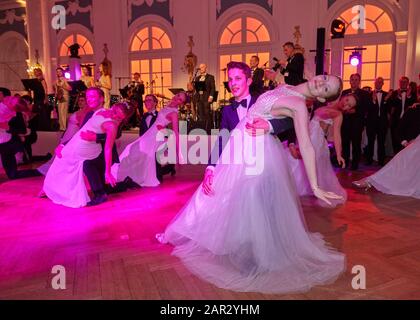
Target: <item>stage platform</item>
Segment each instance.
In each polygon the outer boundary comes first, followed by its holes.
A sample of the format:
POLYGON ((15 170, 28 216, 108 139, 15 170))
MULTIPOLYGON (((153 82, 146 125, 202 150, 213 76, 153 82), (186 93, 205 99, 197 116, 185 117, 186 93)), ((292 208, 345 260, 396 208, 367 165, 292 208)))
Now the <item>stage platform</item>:
POLYGON ((8 181, 0 168, 0 299, 228 299, 232 300, 253 299, 420 299, 420 200, 404 197, 388 196, 375 191, 367 193, 351 189, 351 182, 373 171, 358 172, 342 171, 339 176, 349 195, 347 204, 336 209, 318 208, 313 198, 303 198, 303 208, 308 227, 312 232, 320 232, 333 247, 347 255, 347 270, 334 284, 316 287, 304 294, 275 295, 265 295, 257 293, 240 293, 219 289, 193 276, 171 252, 172 246, 159 244, 155 239, 155 234, 163 231, 169 222, 186 203, 201 182, 204 166, 185 165, 178 168, 176 176, 164 178, 163 184, 155 188, 144 188, 110 196, 109 201, 97 207, 73 209, 55 205, 47 199, 40 199, 36 197, 44 182, 42 177, 13 181, 8 181), (57 265, 65 266, 66 273, 66 290, 54 290, 51 286, 52 268, 57 265), (366 271, 366 290, 356 290, 352 288, 353 266, 363 266, 366 271))

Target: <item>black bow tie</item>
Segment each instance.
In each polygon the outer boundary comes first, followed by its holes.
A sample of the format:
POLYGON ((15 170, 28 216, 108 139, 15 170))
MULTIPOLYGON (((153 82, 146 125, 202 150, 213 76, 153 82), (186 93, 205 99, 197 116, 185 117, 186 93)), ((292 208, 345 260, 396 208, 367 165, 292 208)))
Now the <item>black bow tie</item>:
POLYGON ((241 102, 235 101, 233 102, 232 105, 234 108, 239 108, 237 107, 241 106, 245 108, 247 108, 247 99, 244 99, 240 101, 241 102))

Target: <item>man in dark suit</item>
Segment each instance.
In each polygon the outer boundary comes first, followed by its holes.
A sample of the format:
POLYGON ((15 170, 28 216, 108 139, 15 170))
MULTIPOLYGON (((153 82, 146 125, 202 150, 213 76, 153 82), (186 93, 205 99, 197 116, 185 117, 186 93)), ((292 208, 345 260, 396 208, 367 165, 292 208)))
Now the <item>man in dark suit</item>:
POLYGON ((133 81, 130 82, 124 89, 127 93, 130 100, 136 104, 137 109, 129 121, 132 127, 137 126, 139 121, 143 114, 143 96, 145 92, 145 87, 143 82, 140 78, 140 74, 136 72, 133 76, 133 81))
POLYGON ((357 170, 358 168, 361 155, 361 143, 363 130, 364 128, 367 111, 370 108, 371 100, 369 93, 360 88, 361 78, 360 74, 351 74, 350 81, 351 88, 343 91, 342 96, 349 94, 354 94, 356 97, 357 103, 354 110, 343 115, 343 121, 341 131, 342 138, 343 156, 347 164, 350 164, 350 144, 352 148, 352 155, 351 170, 357 170))
POLYGON ((411 92, 409 88, 409 78, 404 76, 399 79, 399 89, 392 92, 389 98, 388 102, 391 114, 390 124, 392 140, 394 154, 396 154, 402 149, 400 137, 398 135, 398 129, 400 121, 404 114, 406 110, 416 102, 416 95, 411 92))
POLYGON ((213 102, 216 94, 215 87, 215 80, 214 76, 207 73, 207 65, 203 63, 199 65, 200 74, 195 78, 196 91, 194 98, 197 107, 198 119, 200 126, 204 129, 209 133, 211 129, 212 118, 211 115, 211 105, 213 102))
MULTIPOLYGON (((154 95, 150 94, 146 96, 144 102, 147 111, 141 119, 139 135, 141 136, 146 133, 149 129, 155 122, 158 116, 158 111, 155 109, 158 103, 158 99, 154 95)), ((156 174, 159 181, 162 182, 164 175, 168 174, 175 175, 175 164, 167 164, 163 166, 156 159, 156 174)))
POLYGON ((251 96, 257 96, 257 97, 263 93, 264 89, 264 71, 263 69, 258 67, 259 65, 259 61, 260 61, 258 56, 255 55, 251 57, 250 62, 251 71, 252 77, 252 82, 249 89, 251 96))
POLYGON ((284 53, 287 59, 287 60, 279 60, 280 68, 280 72, 284 77, 286 84, 297 86, 305 81, 303 77, 304 71, 304 58, 302 54, 298 52, 295 52, 295 45, 291 42, 286 42, 283 46, 284 53))
POLYGON ((22 98, 6 96, 3 100, 1 108, 6 108, 10 111, 12 118, 7 123, 3 122, 0 123, 0 155, 3 168, 5 170, 6 174, 9 179, 19 179, 38 176, 42 175, 36 170, 28 169, 30 170, 18 170, 17 165, 16 156, 15 158, 16 153, 23 151, 24 147, 19 135, 26 134, 27 130, 25 122, 22 113, 28 110, 27 102, 22 98))
POLYGON ((372 102, 369 106, 367 113, 366 130, 368 139, 368 143, 366 156, 368 165, 372 164, 374 151, 375 140, 377 139, 377 144, 378 164, 383 167, 385 159, 385 142, 386 136, 389 126, 389 119, 390 115, 387 101, 386 100, 387 92, 383 91, 382 88, 384 84, 384 80, 382 77, 378 77, 375 81, 375 90, 371 91, 372 102))
POLYGON ((401 146, 405 147, 413 140, 415 140, 420 133, 420 98, 418 103, 413 104, 404 114, 400 122, 398 130, 398 134, 400 141, 401 146))
MULTIPOLYGON (((241 62, 230 62, 227 67, 228 69, 228 79, 229 87, 235 100, 232 104, 224 107, 222 111, 221 130, 217 144, 213 149, 205 172, 205 176, 202 184, 203 190, 206 194, 211 194, 214 172, 214 167, 223 150, 223 142, 227 140, 229 134, 247 114, 248 110, 255 102, 258 98, 250 95, 249 88, 252 82, 251 75, 251 70, 249 66, 241 62)), ((293 121, 288 117, 283 119, 275 119, 268 121, 261 119, 255 119, 253 124, 260 128, 264 128, 265 132, 269 132, 276 135, 293 127, 293 121)))

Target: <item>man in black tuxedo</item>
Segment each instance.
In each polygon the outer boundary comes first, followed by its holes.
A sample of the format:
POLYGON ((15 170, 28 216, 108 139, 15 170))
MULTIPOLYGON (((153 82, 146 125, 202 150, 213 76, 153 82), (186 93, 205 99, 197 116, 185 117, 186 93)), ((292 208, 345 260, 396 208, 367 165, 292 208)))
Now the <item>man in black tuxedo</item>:
MULTIPOLYGON (((241 62, 230 62, 227 67, 228 69, 228 79, 229 87, 235 99, 233 103, 224 107, 222 111, 222 115, 219 139, 216 145, 213 149, 205 172, 205 176, 202 184, 203 190, 206 194, 211 194, 214 174, 214 167, 223 150, 223 140, 222 136, 232 131, 242 119, 246 116, 249 109, 258 98, 250 95, 249 88, 252 82, 251 75, 251 70, 249 66, 241 62)), ((268 121, 261 119, 255 119, 254 125, 260 128, 264 127, 265 132, 277 135, 293 127, 293 120, 289 118, 275 119, 268 121)))
POLYGON ((350 164, 350 144, 352 148, 352 155, 351 170, 357 170, 358 168, 361 155, 361 143, 363 130, 364 128, 367 111, 371 108, 371 98, 368 92, 363 90, 360 88, 361 78, 360 74, 351 74, 350 81, 351 88, 343 91, 342 96, 349 94, 354 94, 357 101, 355 108, 350 112, 343 114, 343 121, 341 129, 343 154, 346 164, 350 164))
POLYGON ((406 110, 416 102, 416 95, 411 92, 409 88, 409 78, 404 76, 399 79, 399 89, 392 92, 389 98, 388 102, 390 110, 391 115, 390 124, 392 140, 394 154, 397 154, 402 149, 401 142, 400 138, 398 134, 398 129, 400 121, 404 114, 406 110))
POLYGON ((199 122, 201 127, 209 133, 211 129, 212 118, 211 115, 211 107, 210 107, 214 100, 216 92, 215 89, 215 81, 214 76, 207 73, 207 65, 203 63, 199 65, 200 74, 195 78, 196 93, 195 94, 194 101, 196 102, 198 117, 199 122))
POLYGON ((419 102, 412 105, 404 114, 400 122, 398 133, 401 143, 400 141, 401 146, 405 147, 411 142, 409 141, 415 140, 420 133, 420 98, 419 102))
POLYGON ((257 97, 263 93, 264 89, 264 71, 263 69, 258 67, 259 65, 259 61, 260 61, 258 56, 255 55, 251 57, 250 62, 251 71, 252 77, 252 82, 249 89, 251 96, 257 96, 257 97))
POLYGON ((369 106, 367 113, 366 131, 368 139, 368 143, 366 156, 368 165, 372 164, 374 151, 375 140, 377 139, 377 144, 378 164, 383 167, 385 159, 385 142, 386 136, 389 126, 390 113, 386 99, 388 93, 382 90, 384 84, 384 80, 382 77, 378 77, 375 81, 375 90, 371 91, 372 102, 369 106))
POLYGON ((284 53, 287 59, 287 60, 279 60, 280 68, 280 72, 284 77, 286 84, 293 85, 295 86, 305 82, 303 75, 304 73, 304 58, 302 54, 298 52, 295 52, 295 45, 291 42, 286 42, 283 46, 284 53))
MULTIPOLYGON (((147 111, 141 119, 139 135, 141 136, 146 133, 149 129, 155 122, 158 116, 158 111, 155 109, 158 103, 158 99, 154 95, 150 94, 145 96, 145 100, 144 101, 147 111)), ((175 164, 167 164, 163 167, 156 159, 156 174, 158 179, 162 184, 163 175, 169 174, 174 175, 175 173, 175 164)))
POLYGON ((143 96, 145 92, 145 87, 143 82, 140 78, 140 74, 136 72, 133 76, 133 81, 130 82, 124 89, 129 95, 130 100, 136 104, 137 110, 133 115, 129 121, 132 127, 138 126, 139 118, 141 118, 143 114, 143 96))

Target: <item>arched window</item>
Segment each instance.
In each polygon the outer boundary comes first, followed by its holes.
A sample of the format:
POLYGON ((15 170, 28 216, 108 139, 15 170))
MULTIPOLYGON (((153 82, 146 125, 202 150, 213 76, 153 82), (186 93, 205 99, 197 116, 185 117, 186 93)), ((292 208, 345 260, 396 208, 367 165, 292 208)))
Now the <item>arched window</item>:
POLYGON ((338 19, 344 21, 346 25, 345 42, 345 48, 343 60, 343 72, 344 88, 350 88, 349 79, 351 74, 360 72, 362 80, 361 87, 368 86, 373 87, 375 78, 381 76, 385 81, 383 89, 389 91, 392 78, 392 63, 394 42, 393 27, 392 21, 389 15, 382 9, 373 5, 364 5, 364 14, 365 20, 364 25, 360 18, 364 16, 353 12, 351 7, 339 15, 338 19), (358 66, 352 66, 349 61, 350 56, 354 47, 361 47, 365 49, 361 51, 362 59, 362 63, 358 66))
POLYGON ((172 87, 172 60, 171 56, 172 42, 168 34, 161 28, 157 26, 147 26, 138 31, 133 38, 130 47, 131 74, 138 72, 146 88, 146 93, 157 93, 170 97, 171 93, 168 89, 172 87))
MULTIPOLYGON (((249 64, 251 56, 256 55, 260 58, 260 67, 262 67, 264 63, 270 61, 270 52, 271 36, 266 26, 259 19, 245 15, 246 16, 239 17, 228 23, 221 33, 219 40, 219 70, 221 70, 219 76, 220 92, 223 92, 223 82, 227 80, 227 74, 225 70, 227 64, 231 61, 241 61, 249 64)), ((219 97, 223 97, 221 94, 219 97)))
POLYGON ((87 55, 93 55, 93 48, 89 40, 84 36, 80 34, 75 34, 68 36, 63 42, 60 49, 60 57, 65 57, 69 55, 69 47, 76 43, 80 45, 79 54, 80 56, 87 55))

